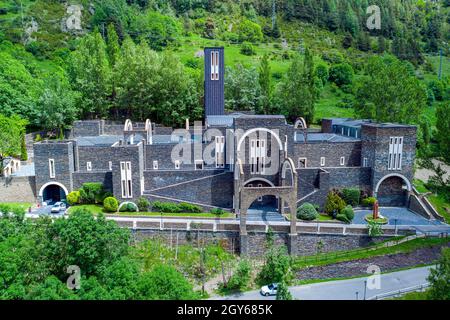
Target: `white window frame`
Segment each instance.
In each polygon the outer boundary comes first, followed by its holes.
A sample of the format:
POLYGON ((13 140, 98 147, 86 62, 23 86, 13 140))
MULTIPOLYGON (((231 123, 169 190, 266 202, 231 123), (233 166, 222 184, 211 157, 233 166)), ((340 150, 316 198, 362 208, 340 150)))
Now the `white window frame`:
POLYGON ((176 160, 175 163, 175 168, 176 170, 180 170, 181 164, 179 160, 176 160))
POLYGON ((250 140, 250 156, 251 174, 264 174, 265 172, 265 167, 266 151, 267 141, 264 139, 254 139, 250 140))
POLYGON ((320 160, 320 165, 321 167, 325 167, 326 163, 326 161, 325 157, 321 157, 320 160))
POLYGON ((194 165, 195 163, 195 170, 203 170, 204 168, 204 161, 202 160, 195 160, 194 165), (201 167, 199 168, 197 168, 197 164, 198 166, 200 163, 201 167))
POLYGON ((215 81, 219 80, 219 74, 220 56, 219 51, 211 51, 211 80, 215 81))
POLYGON ((158 163, 158 162, 159 161, 155 160, 153 162, 153 170, 158 170, 158 166, 159 168, 158 163))
POLYGON ((368 167, 368 159, 369 158, 365 157, 363 159, 363 167, 368 167))
POLYGON ((388 170, 401 170, 402 166, 403 145, 404 139, 403 137, 390 137, 388 159, 388 170))
POLYGON ((49 174, 50 178, 54 178, 56 177, 55 164, 55 160, 53 159, 49 159, 49 174))
POLYGON ((345 157, 341 157, 340 160, 340 164, 341 166, 345 166, 345 157))
POLYGON ((92 171, 92 162, 88 161, 87 163, 86 161, 86 170, 88 171, 92 171))
POLYGON ((113 165, 112 161, 109 161, 108 164, 110 172, 111 170, 112 172, 113 165))
POLYGON ((299 169, 303 168, 307 168, 307 158, 305 157, 300 157, 298 160, 298 167, 299 169), (303 160, 304 162, 304 167, 301 167, 300 164, 303 160))
POLYGON ((216 168, 224 168, 225 166, 225 152, 224 154, 225 146, 225 137, 223 136, 216 136, 215 139, 215 156, 216 168))
POLYGON ((131 162, 127 161, 122 161, 121 163, 120 161, 121 182, 121 192, 122 198, 127 199, 132 198, 133 193, 132 186, 132 177, 131 162))

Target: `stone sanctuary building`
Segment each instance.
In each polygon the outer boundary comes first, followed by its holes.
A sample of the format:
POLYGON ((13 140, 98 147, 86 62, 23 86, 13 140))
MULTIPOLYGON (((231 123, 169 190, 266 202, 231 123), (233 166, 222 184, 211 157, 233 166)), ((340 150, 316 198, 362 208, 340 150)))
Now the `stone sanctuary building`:
POLYGON ((240 218, 241 249, 245 252, 247 235, 246 224, 247 212, 251 207, 273 208, 273 211, 291 213, 290 241, 296 238, 296 207, 306 201, 323 207, 328 192, 334 188, 357 187, 377 197, 381 206, 409 206, 416 146, 416 126, 387 123, 380 124, 369 120, 335 119, 323 119, 321 129, 308 129, 301 116, 294 125, 288 124, 283 115, 252 115, 240 113, 224 114, 224 48, 205 48, 205 116, 204 123, 196 123, 193 127, 186 118, 186 128, 177 130, 157 125, 148 120, 144 123, 133 123, 128 119, 124 125, 111 124, 103 120, 81 121, 75 122, 69 139, 62 141, 42 141, 34 144, 34 152, 36 193, 41 201, 49 199, 58 200, 87 182, 100 182, 120 201, 135 201, 140 197, 147 197, 150 201, 185 202, 199 205, 207 210, 218 207, 235 212, 240 218))

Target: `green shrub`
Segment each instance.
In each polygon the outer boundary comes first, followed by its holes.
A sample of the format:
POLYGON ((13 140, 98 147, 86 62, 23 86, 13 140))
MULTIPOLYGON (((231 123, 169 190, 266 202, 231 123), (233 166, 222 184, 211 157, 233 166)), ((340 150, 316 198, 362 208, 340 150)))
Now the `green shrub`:
POLYGON ((178 208, 179 206, 179 211, 185 213, 200 213, 203 211, 199 206, 187 203, 181 202, 183 203, 179 203, 178 208))
POLYGON ((342 190, 342 197, 344 201, 348 204, 352 206, 356 206, 359 205, 360 197, 360 190, 356 188, 347 188, 342 190))
POLYGON ((67 200, 68 204, 72 206, 80 203, 80 192, 78 191, 71 191, 67 196, 67 200))
POLYGON ((318 218, 318 213, 313 205, 309 203, 304 203, 304 204, 300 206, 297 210, 297 218, 304 220, 310 221, 314 220, 318 218))
POLYGON ((130 202, 121 206, 119 210, 121 212, 137 212, 138 209, 135 203, 130 202))
POLYGON ((164 202, 156 201, 154 203, 153 201, 152 207, 155 212, 172 213, 178 213, 180 212, 180 208, 177 204, 168 202, 164 202))
POLYGON ((114 197, 108 197, 104 199, 103 204, 105 211, 110 212, 117 212, 119 204, 118 200, 114 197))
POLYGON ((345 201, 336 193, 336 192, 332 191, 328 193, 326 202, 325 207, 325 212, 329 214, 334 216, 340 212, 346 205, 345 201))
POLYGON ((329 79, 333 82, 340 87, 342 86, 351 84, 353 82, 354 72, 352 66, 347 63, 341 63, 343 64, 333 65, 330 69, 329 79))
POLYGON ((105 193, 103 186, 101 183, 84 183, 80 189, 79 191, 80 193, 80 198, 81 202, 85 204, 89 204, 102 203, 105 198, 109 196, 109 195, 105 193))
POLYGON ((337 217, 337 219, 342 221, 350 223, 354 218, 354 212, 353 208, 349 205, 343 209, 341 210, 339 215, 344 215, 346 219, 346 221, 342 220, 337 217))
POLYGON ((242 42, 240 49, 240 53, 244 55, 251 56, 256 54, 256 52, 253 46, 250 42, 244 42, 243 44, 242 42))
POLYGON ((39 142, 42 141, 42 138, 40 134, 36 134, 35 138, 34 139, 35 142, 39 142))
POLYGON ((361 203, 363 205, 361 206, 368 207, 372 207, 376 201, 376 198, 372 197, 366 197, 368 198, 364 198, 361 203))
POLYGON ((210 210, 210 213, 216 215, 223 215, 226 211, 220 208, 214 208, 210 210))
POLYGON ((137 205, 139 209, 140 212, 146 212, 148 211, 150 206, 150 203, 147 198, 141 197, 138 200, 137 205))
POLYGON ((236 271, 230 278, 227 285, 227 289, 232 290, 241 290, 247 288, 249 282, 251 278, 251 265, 249 261, 247 260, 241 260, 238 266, 236 271))
POLYGON ((337 220, 347 223, 351 223, 350 222, 345 214, 337 214, 336 217, 337 220))

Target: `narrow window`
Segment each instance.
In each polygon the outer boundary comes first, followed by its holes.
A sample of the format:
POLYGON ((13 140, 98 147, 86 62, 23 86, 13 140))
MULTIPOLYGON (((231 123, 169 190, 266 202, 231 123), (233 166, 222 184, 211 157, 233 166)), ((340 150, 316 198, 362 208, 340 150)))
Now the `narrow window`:
POLYGON ((323 166, 321 167, 325 166, 325 157, 321 157, 320 160, 320 166, 323 166))
POLYGON ((251 140, 250 143, 250 155, 251 173, 254 174, 264 174, 265 170, 266 148, 266 140, 262 139, 261 140, 257 139, 255 140, 251 140))
POLYGON ((307 166, 307 158, 299 158, 298 163, 298 168, 306 168, 307 166))
POLYGON ((389 148, 388 165, 388 170, 401 170, 402 164, 402 157, 403 141, 403 137, 391 137, 390 140, 389 148))
POLYGON ((195 160, 195 170, 203 170, 203 160, 195 160))
POLYGON ((122 198, 126 198, 127 197, 127 193, 126 176, 126 171, 125 162, 120 162, 121 180, 121 192, 122 198))
POLYGON ((224 149, 225 141, 224 136, 216 136, 215 139, 215 152, 216 168, 224 168, 225 164, 224 157, 224 149))
POLYGON ((153 161, 153 168, 154 170, 158 170, 158 161, 153 161))
POLYGON ((87 162, 86 165, 87 172, 88 171, 92 171, 92 163, 91 162, 87 162))
POLYGON ((363 167, 368 167, 368 158, 364 157, 366 158, 363 158, 363 167))
POLYGON ((345 157, 341 157, 340 160, 340 165, 343 166, 345 165, 345 157))
POLYGON ((109 170, 112 171, 112 161, 109 161, 109 170))
POLYGON ((180 169, 180 162, 181 161, 177 160, 175 162, 175 169, 178 170, 180 169))
POLYGON ((131 162, 120 162, 121 180, 121 192, 122 198, 132 198, 132 179, 131 162))
POLYGON ((49 159, 49 174, 50 178, 55 178, 55 160, 53 159, 49 159))
POLYGON ((211 80, 219 80, 219 51, 211 51, 211 80))

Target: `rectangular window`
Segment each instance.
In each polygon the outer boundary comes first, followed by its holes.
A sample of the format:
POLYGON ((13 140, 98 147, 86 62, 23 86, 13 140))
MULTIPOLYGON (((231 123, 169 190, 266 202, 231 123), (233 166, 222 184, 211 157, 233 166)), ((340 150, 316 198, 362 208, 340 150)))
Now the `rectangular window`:
POLYGON ((219 51, 211 51, 211 80, 219 80, 219 51))
POLYGON ((388 164, 388 170, 401 170, 402 162, 403 137, 390 137, 389 151, 388 164))
POLYGON ((216 168, 224 168, 225 164, 224 149, 225 141, 224 136, 216 136, 215 139, 215 152, 216 164, 216 168))
POLYGON ((86 165, 87 172, 88 171, 92 171, 92 163, 91 162, 87 162, 86 165))
POLYGON ((321 167, 325 166, 326 163, 325 158, 326 157, 321 157, 320 160, 320 166, 323 166, 321 167))
POLYGON ((121 190, 122 198, 132 198, 132 179, 131 162, 120 162, 121 178, 121 190))
POLYGON ((307 158, 299 158, 298 163, 298 168, 307 168, 307 158))
POLYGON ((366 158, 363 158, 363 167, 368 167, 368 158, 364 157, 366 158))
POLYGON ((180 162, 181 161, 177 160, 175 162, 175 169, 178 170, 180 169, 180 162))
POLYGON ((158 161, 153 161, 153 168, 154 170, 158 170, 158 161))
POLYGON ((53 159, 49 159, 49 174, 50 178, 55 178, 56 174, 55 171, 55 160, 53 159))
POLYGON ((109 161, 109 170, 112 171, 112 166, 113 168, 112 162, 113 161, 109 161))
POLYGON ((340 160, 340 165, 343 166, 345 165, 345 157, 341 157, 340 160))
POLYGON ((265 172, 266 147, 266 140, 262 139, 253 139, 255 140, 250 140, 250 157, 251 173, 254 174, 264 174, 265 172))
POLYGON ((195 160, 195 170, 203 170, 203 164, 204 164, 203 160, 195 160))

